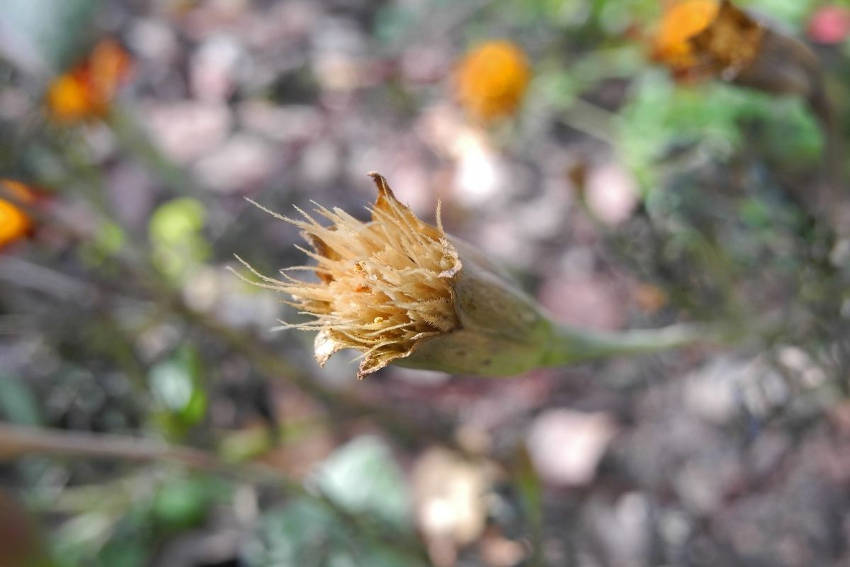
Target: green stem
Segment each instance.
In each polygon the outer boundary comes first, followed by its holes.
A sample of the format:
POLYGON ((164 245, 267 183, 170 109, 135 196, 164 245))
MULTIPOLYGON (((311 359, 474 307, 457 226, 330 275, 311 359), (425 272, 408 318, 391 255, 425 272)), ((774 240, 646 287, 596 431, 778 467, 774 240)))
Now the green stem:
POLYGON ((220 474, 227 477, 248 480, 253 483, 279 487, 290 494, 307 498, 326 508, 349 526, 356 534, 388 547, 410 559, 406 565, 421 565, 427 556, 418 539, 400 530, 394 530, 380 521, 351 511, 339 504, 317 487, 307 488, 300 482, 286 476, 282 470, 258 463, 233 464, 222 461, 217 455, 195 448, 166 444, 155 440, 119 435, 30 427, 0 423, 0 462, 30 455, 62 456, 88 458, 107 458, 142 462, 149 461, 154 462, 167 461, 181 464, 188 467, 220 474))
POLYGON ((587 331, 561 325, 553 326, 552 340, 542 362, 542 366, 556 366, 619 355, 646 354, 688 346, 700 341, 715 339, 715 335, 702 326, 686 324, 678 324, 658 329, 617 332, 587 331))

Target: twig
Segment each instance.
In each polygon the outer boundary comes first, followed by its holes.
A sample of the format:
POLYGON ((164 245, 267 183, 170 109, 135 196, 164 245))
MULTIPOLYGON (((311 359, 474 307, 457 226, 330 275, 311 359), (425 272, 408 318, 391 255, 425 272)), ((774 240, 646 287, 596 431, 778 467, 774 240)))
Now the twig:
POLYGON ((10 459, 32 454, 43 454, 118 458, 126 460, 139 461, 161 460, 181 463, 194 468, 215 468, 218 462, 212 455, 199 450, 172 445, 150 440, 114 435, 41 429, 0 423, 0 459, 10 459))
POLYGON ((340 506, 316 487, 309 490, 300 483, 287 477, 280 470, 260 464, 243 464, 237 465, 226 463, 211 453, 189 447, 173 445, 151 440, 111 434, 106 434, 27 427, 0 423, 0 461, 19 458, 28 455, 112 458, 133 461, 167 461, 181 464, 191 468, 204 470, 243 479, 247 477, 252 482, 279 486, 288 492, 314 500, 331 511, 360 534, 402 553, 418 562, 426 559, 425 551, 418 540, 371 518, 363 518, 340 506))
POLYGON ((577 96, 561 116, 562 120, 569 126, 601 141, 613 147, 617 146, 617 138, 613 122, 615 117, 610 112, 577 96))

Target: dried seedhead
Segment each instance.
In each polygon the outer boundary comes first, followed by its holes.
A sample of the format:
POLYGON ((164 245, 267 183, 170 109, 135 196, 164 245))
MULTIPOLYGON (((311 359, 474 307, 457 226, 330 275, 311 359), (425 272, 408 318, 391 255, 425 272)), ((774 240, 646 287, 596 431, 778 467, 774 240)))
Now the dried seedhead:
POLYGON ((318 204, 315 213, 331 223, 328 227, 298 208, 301 218, 293 219, 270 213, 298 227, 314 251, 302 249, 317 264, 281 270, 281 280, 263 276, 244 263, 262 281, 261 285, 292 296, 288 303, 314 319, 307 323, 284 324, 283 328, 319 331, 315 340, 315 358, 322 366, 334 352, 344 349, 355 349, 363 352, 358 374, 359 378, 376 371, 395 360, 409 356, 422 341, 455 330, 459 325, 453 304, 452 282, 462 267, 457 251, 447 238, 439 221, 436 227, 423 222, 395 197, 383 176, 371 172, 378 191, 377 201, 370 207, 371 221, 363 223, 339 208, 328 209, 318 204), (312 282, 295 279, 287 273, 291 270, 312 270, 319 280, 312 282))

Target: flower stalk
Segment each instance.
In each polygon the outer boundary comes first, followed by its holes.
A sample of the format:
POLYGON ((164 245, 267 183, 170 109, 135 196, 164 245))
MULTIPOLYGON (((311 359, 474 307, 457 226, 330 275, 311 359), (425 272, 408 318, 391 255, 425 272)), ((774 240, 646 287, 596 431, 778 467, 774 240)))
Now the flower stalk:
POLYGON ((368 222, 360 221, 343 211, 317 206, 315 217, 297 208, 302 218, 292 219, 264 210, 302 229, 302 235, 314 250, 302 249, 316 264, 281 270, 279 279, 265 276, 240 259, 244 266, 258 279, 251 282, 290 296, 286 302, 313 319, 300 323, 282 323, 282 327, 317 332, 313 354, 321 366, 338 350, 353 349, 361 352, 359 379, 392 363, 407 367, 486 376, 510 376, 541 367, 563 365, 616 355, 653 352, 688 345, 706 336, 696 327, 678 325, 662 329, 619 333, 590 332, 553 323, 532 298, 519 289, 505 273, 472 246, 443 232, 438 209, 436 226, 426 224, 395 198, 385 178, 375 172, 371 174, 379 193, 368 222), (315 281, 298 279, 288 274, 292 271, 314 271, 315 281), (321 224, 316 217, 330 221, 330 225, 321 224))

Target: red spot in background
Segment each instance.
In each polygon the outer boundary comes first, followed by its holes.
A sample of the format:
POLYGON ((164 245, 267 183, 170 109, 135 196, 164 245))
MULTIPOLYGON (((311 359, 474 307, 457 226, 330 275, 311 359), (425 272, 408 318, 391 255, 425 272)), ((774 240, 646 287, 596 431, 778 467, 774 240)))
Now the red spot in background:
POLYGON ((850 8, 832 5, 822 7, 815 11, 810 20, 808 26, 807 33, 810 39, 819 43, 832 45, 843 42, 850 34, 850 8))

